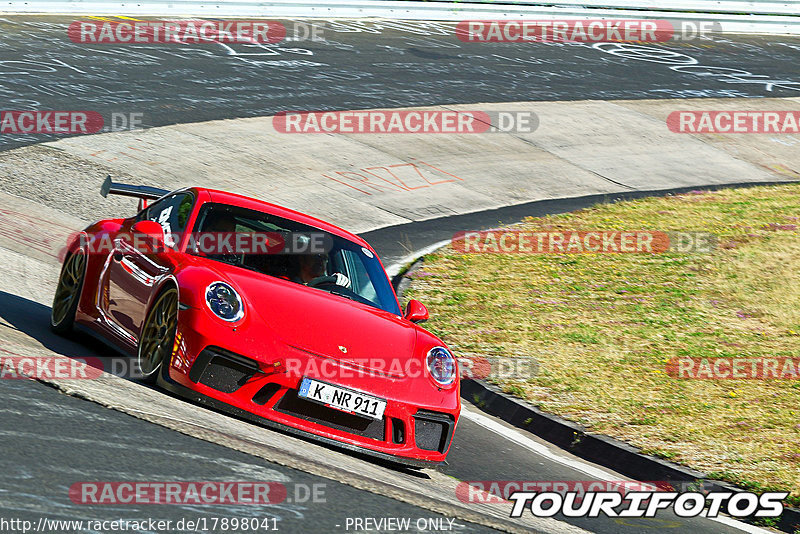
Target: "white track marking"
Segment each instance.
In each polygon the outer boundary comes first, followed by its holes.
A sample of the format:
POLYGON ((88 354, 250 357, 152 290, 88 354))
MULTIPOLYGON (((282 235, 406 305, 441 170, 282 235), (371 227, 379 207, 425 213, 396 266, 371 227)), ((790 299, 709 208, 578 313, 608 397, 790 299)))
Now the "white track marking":
POLYGON ((620 481, 620 475, 615 475, 608 471, 590 465, 584 462, 561 455, 542 444, 513 429, 509 428, 486 416, 468 409, 462 405, 461 416, 470 420, 483 427, 488 429, 517 444, 540 455, 553 462, 561 464, 583 473, 595 479, 606 481, 620 481))
POLYGON ((391 278, 399 273, 403 266, 416 260, 448 244, 452 241, 449 239, 434 244, 414 252, 405 256, 391 265, 386 269, 388 276, 391 278))
POLYGON ((745 532, 756 534, 773 534, 776 531, 766 530, 756 526, 747 524, 732 518, 725 516, 720 516, 715 518, 707 518, 731 527, 736 528, 745 532))

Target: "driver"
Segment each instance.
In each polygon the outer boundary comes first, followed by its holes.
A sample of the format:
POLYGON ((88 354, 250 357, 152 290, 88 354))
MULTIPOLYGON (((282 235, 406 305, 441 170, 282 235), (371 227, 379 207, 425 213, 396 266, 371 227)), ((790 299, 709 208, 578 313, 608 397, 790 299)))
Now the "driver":
MULTIPOLYGON (((235 233, 237 225, 236 219, 228 212, 223 210, 213 209, 207 214, 203 224, 203 228, 202 232, 206 233, 213 234, 213 242, 218 246, 225 234, 235 233)), ((214 252, 205 252, 208 258, 230 263, 235 263, 240 259, 237 249, 220 248, 216 246, 214 252)))
POLYGON ((328 259, 328 254, 315 254, 311 255, 300 255, 298 261, 299 270, 297 274, 292 280, 296 282, 311 286, 315 286, 328 283, 333 284, 347 288, 351 288, 351 281, 347 276, 341 273, 334 273, 331 275, 325 275, 328 259))
POLYGON ((235 218, 229 213, 223 210, 215 209, 209 212, 204 222, 204 231, 209 232, 213 232, 228 233, 235 232, 237 223, 235 218))

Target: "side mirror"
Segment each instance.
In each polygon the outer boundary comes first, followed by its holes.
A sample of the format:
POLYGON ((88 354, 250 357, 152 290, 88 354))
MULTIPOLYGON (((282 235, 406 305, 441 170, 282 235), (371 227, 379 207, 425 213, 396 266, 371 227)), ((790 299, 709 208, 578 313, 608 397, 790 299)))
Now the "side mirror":
POLYGON ((143 220, 135 223, 131 229, 133 235, 134 247, 141 252, 160 252, 165 250, 165 236, 163 228, 159 223, 149 220, 143 220))
POLYGON ((408 302, 404 316, 408 320, 415 323, 421 323, 429 319, 429 313, 426 307, 421 302, 412 299, 408 302))

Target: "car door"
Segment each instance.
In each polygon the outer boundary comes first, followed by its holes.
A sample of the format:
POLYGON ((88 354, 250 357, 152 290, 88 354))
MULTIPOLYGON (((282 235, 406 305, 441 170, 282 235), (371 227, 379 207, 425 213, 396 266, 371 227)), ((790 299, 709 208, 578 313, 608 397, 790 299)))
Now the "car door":
POLYGON ((130 229, 137 221, 151 220, 159 223, 164 231, 166 247, 175 251, 179 241, 179 236, 185 229, 194 204, 194 196, 189 192, 180 192, 165 197, 143 211, 131 222, 127 232, 121 232, 116 236, 112 253, 108 261, 107 282, 106 317, 111 329, 128 342, 134 345, 138 342, 138 336, 145 317, 146 307, 156 282, 171 270, 171 264, 164 253, 156 253, 148 250, 137 243, 130 229))

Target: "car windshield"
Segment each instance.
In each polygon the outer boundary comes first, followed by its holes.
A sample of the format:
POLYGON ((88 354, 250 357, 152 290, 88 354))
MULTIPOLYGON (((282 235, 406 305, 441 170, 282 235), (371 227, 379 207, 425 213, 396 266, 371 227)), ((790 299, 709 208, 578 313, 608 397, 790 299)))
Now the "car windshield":
POLYGON ((382 265, 371 250, 349 240, 311 226, 263 212, 223 204, 207 203, 201 209, 187 248, 188 253, 255 271, 271 277, 279 278, 356 301, 399 315, 398 303, 382 265))

